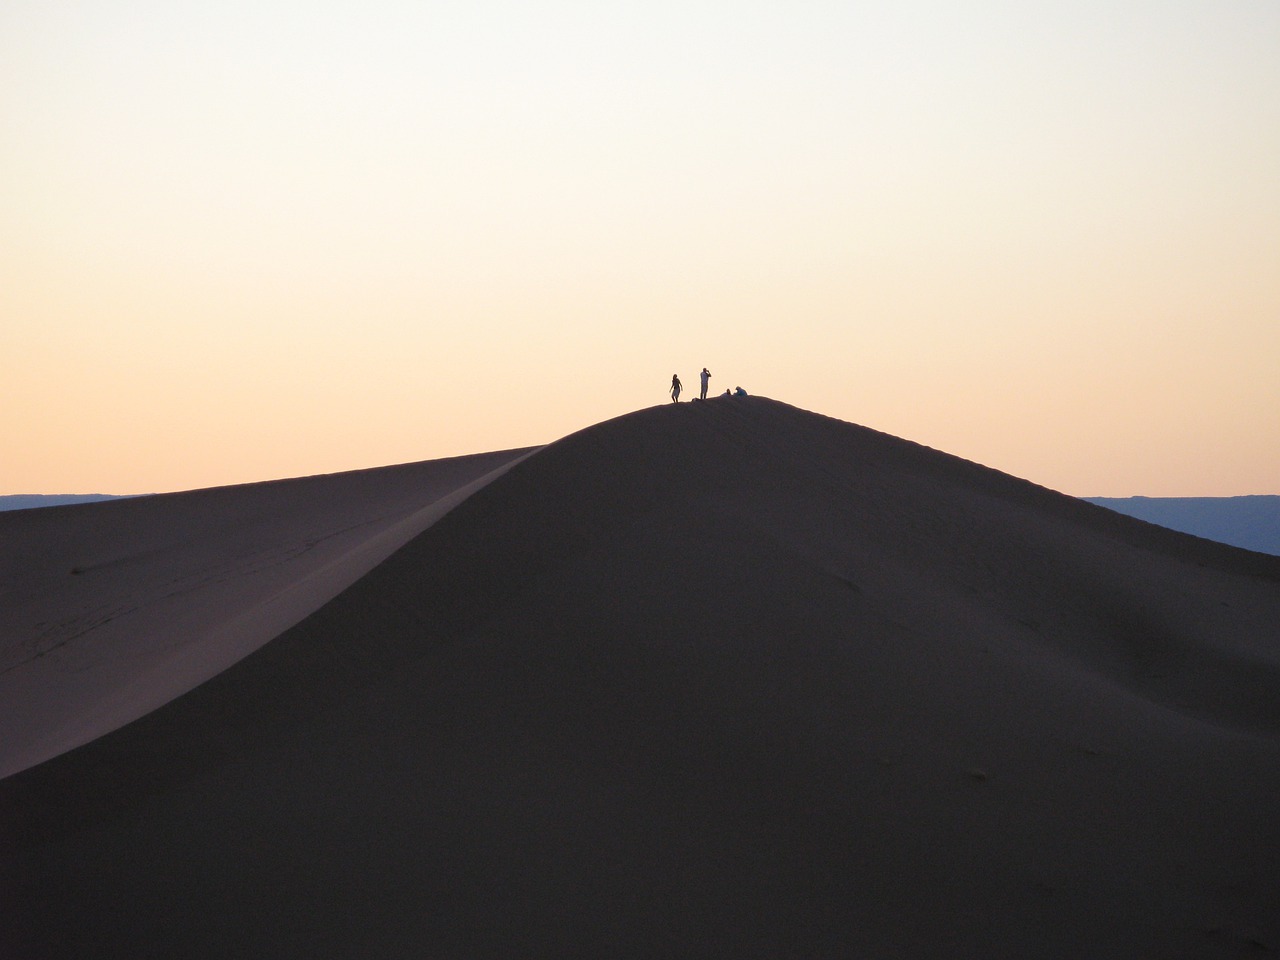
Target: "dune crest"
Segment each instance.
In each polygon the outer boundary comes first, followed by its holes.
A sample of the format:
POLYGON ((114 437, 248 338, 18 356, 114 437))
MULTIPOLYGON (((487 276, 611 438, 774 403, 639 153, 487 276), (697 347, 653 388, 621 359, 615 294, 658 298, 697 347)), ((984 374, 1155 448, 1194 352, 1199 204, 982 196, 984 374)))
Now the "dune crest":
POLYGON ((15 943, 52 955, 365 956, 1033 957, 1243 956, 1280 946, 1279 689, 1280 560, 1169 532, 885 434, 754 397, 655 407, 577 432, 514 466, 270 643, 170 704, 84 747, 0 782, 0 801, 15 839, 0 882, 31 909, 11 922, 15 943))

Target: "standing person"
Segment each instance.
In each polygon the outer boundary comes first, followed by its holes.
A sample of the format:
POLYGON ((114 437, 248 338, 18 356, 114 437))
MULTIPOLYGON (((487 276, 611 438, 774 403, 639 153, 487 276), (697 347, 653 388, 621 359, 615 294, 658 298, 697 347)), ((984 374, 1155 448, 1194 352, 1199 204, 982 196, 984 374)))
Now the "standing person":
POLYGON ((701 372, 700 376, 701 380, 701 392, 700 399, 705 400, 707 396, 709 381, 711 375, 706 367, 704 367, 701 372))
POLYGON ((682 387, 682 386, 677 374, 673 374, 670 391, 671 397, 673 402, 678 402, 682 387))

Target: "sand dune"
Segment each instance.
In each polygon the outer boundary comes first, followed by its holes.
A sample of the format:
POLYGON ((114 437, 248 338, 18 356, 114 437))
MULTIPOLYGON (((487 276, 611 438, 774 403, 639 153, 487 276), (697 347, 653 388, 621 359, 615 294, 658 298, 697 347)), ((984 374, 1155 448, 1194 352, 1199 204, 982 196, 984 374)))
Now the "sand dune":
MULTIPOLYGON (((9 840, 2 876, 9 899, 29 906, 4 920, 14 956, 353 957, 1233 957, 1280 947, 1280 561, 1153 527, 925 448, 758 397, 656 407, 576 433, 512 467, 272 641, 179 698, 109 735, 0 782, 9 840)), ((137 585, 166 575, 164 564, 138 555, 137 585)), ((132 529, 152 529, 140 500, 132 529)))
POLYGON ((86 742, 160 706, 230 665, 319 607, 528 451, 514 451, 342 474, 206 490, 61 509, 0 515, 0 778, 86 742))

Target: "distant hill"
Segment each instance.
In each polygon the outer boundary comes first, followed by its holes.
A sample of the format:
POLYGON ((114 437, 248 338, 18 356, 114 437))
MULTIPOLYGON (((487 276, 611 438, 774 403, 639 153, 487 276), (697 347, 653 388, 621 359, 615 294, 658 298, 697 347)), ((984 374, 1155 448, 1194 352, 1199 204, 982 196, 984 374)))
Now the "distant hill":
POLYGON ((16 495, 0 496, 0 511, 17 510, 118 499, 114 496, 101 494, 85 494, 81 495, 16 495))
POLYGON ((1264 553, 1280 555, 1280 496, 1246 496, 1222 498, 1151 498, 1138 496, 1126 498, 1084 498, 1089 502, 1155 524, 1208 539, 1264 553))

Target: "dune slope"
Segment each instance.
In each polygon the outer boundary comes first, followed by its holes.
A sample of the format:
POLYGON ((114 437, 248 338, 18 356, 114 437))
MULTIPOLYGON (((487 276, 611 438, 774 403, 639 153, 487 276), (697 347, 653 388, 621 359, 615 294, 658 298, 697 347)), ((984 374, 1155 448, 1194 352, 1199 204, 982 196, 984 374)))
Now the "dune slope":
POLYGON ((541 451, 479 491, 302 622, 190 693, 111 735, 0 782, 10 848, 2 866, 5 888, 32 908, 4 922, 19 955, 314 956, 1211 957, 1280 949, 1280 637, 1280 562, 1150 526, 919 446, 757 397, 658 407, 587 429, 541 451))
POLYGON ((530 451, 517 450, 337 474, 0 515, 0 757, 0 778, 59 754, 149 712, 221 671, 336 595, 452 507, 530 451))

